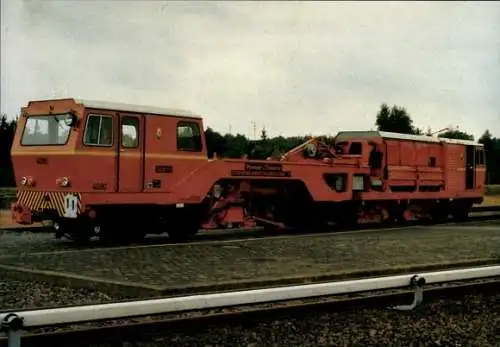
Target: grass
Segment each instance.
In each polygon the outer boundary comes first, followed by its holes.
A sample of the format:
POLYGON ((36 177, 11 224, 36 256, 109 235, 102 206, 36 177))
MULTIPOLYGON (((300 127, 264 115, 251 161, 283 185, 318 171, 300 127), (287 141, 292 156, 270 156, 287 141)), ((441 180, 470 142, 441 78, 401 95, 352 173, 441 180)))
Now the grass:
POLYGON ((500 196, 500 184, 498 185, 487 185, 486 188, 486 195, 496 195, 500 196))
POLYGON ((0 195, 8 195, 15 194, 16 192, 16 188, 14 187, 0 187, 0 195))
POLYGON ((500 195, 486 195, 482 204, 483 205, 500 205, 500 195))

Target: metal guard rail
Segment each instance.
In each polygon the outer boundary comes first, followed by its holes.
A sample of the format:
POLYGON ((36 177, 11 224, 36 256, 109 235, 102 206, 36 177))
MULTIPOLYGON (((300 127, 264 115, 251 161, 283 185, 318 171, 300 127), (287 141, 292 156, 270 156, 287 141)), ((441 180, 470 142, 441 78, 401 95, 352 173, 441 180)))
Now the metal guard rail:
POLYGON ((313 284, 280 287, 209 294, 205 294, 117 303, 77 306, 60 308, 13 312, 0 314, 1 330, 8 333, 9 346, 16 347, 21 345, 21 331, 25 328, 29 328, 85 322, 128 318, 142 316, 226 307, 241 305, 259 304, 282 301, 360 292, 401 288, 411 286, 415 291, 413 304, 391 307, 397 310, 411 310, 422 302, 423 294, 423 285, 500 276, 500 265, 422 273, 410 275, 401 275, 313 284))

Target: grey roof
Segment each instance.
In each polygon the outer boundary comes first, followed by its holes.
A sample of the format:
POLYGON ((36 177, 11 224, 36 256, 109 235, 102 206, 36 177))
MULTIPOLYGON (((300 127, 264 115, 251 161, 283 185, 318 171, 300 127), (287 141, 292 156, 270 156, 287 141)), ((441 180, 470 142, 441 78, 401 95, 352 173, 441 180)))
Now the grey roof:
POLYGON ((200 119, 202 117, 187 110, 177 109, 163 108, 151 106, 139 105, 113 102, 79 99, 74 98, 75 102, 83 105, 88 108, 105 109, 109 110, 126 111, 145 114, 153 114, 169 116, 178 116, 183 117, 200 119))
POLYGON ((466 145, 483 146, 483 145, 474 141, 466 140, 443 138, 431 136, 423 135, 419 135, 396 133, 391 132, 375 131, 342 131, 337 134, 335 141, 343 141, 351 138, 362 137, 381 137, 385 139, 393 139, 413 141, 432 143, 445 143, 466 145))

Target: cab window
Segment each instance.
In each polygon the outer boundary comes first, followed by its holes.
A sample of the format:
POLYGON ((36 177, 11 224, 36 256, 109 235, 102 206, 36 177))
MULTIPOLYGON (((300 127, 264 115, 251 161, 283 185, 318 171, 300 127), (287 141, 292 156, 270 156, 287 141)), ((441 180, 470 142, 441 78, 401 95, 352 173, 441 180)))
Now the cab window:
POLYGON ((111 146, 113 143, 113 120, 112 116, 102 115, 96 115, 92 114, 87 117, 86 128, 85 126, 84 143, 85 145, 94 146, 111 146))
POLYGON ((66 115, 47 115, 45 116, 30 116, 27 118, 21 141, 21 145, 41 146, 58 145, 64 145, 67 143, 70 133, 70 128, 64 121, 66 115))
POLYGON ((198 152, 202 150, 201 134, 199 124, 195 122, 188 122, 182 121, 177 124, 177 150, 181 151, 185 151, 198 152))
POLYGON ((139 119, 136 117, 124 116, 122 117, 121 130, 121 141, 122 147, 127 148, 134 148, 138 147, 139 119))

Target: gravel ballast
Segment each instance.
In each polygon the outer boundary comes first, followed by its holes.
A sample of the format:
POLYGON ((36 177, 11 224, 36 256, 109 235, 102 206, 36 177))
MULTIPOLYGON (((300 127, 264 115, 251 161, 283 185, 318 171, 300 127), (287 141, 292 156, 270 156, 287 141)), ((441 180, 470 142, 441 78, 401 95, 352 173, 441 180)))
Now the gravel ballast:
POLYGON ((0 312, 15 309, 28 309, 45 307, 90 304, 105 303, 122 299, 126 299, 126 297, 109 294, 101 291, 82 288, 74 288, 54 285, 46 282, 13 280, 9 279, 0 279, 0 312))
POLYGON ((162 346, 196 346, 280 347, 303 346, 309 347, 322 346, 500 346, 500 294, 491 294, 493 290, 483 291, 481 287, 477 287, 465 295, 441 299, 424 300, 424 305, 413 311, 396 311, 383 308, 394 304, 390 299, 384 299, 382 308, 366 307, 361 306, 341 309, 329 306, 307 313, 294 313, 287 317, 266 319, 266 314, 262 313, 262 319, 256 322, 240 321, 235 317, 230 324, 215 323, 194 325, 184 330, 161 329, 152 336, 137 337, 133 340, 123 339, 89 345, 95 347, 128 346, 141 346, 145 347, 162 346))
MULTIPOLYGON (((260 347, 267 346, 280 347, 303 346, 432 346, 500 346, 500 295, 492 296, 477 293, 458 300, 436 300, 413 312, 402 312, 379 309, 358 309, 341 312, 326 312, 252 324, 225 326, 212 326, 195 332, 177 333, 173 332, 145 341, 123 341, 121 346, 141 346, 145 347, 162 346, 237 346, 260 347)), ((95 346, 103 347, 111 344, 100 344, 95 346)))

